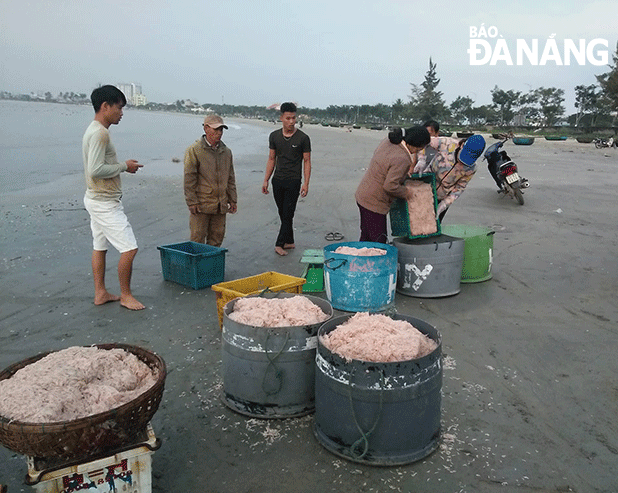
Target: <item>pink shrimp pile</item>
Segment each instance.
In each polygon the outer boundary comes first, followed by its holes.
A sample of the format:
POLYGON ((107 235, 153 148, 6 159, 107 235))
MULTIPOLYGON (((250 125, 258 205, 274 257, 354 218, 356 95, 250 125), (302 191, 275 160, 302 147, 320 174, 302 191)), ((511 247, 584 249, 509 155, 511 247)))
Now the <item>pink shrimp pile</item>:
POLYGON ((422 357, 430 353, 437 347, 437 343, 422 333, 406 320, 395 320, 384 315, 359 312, 352 316, 347 321, 321 337, 321 341, 330 351, 343 357, 347 360, 357 360, 373 362, 388 362, 405 361, 422 357))
POLYGON ((51 354, 18 370, 13 376, 0 382, 0 415, 13 420, 34 423, 50 423, 74 420, 110 410, 133 400, 156 383, 157 373, 133 354, 120 348, 108 350, 95 347, 71 347, 51 354))
POLYGON ((311 325, 322 322, 328 319, 329 315, 323 312, 321 308, 313 303, 308 298, 301 296, 295 296, 284 298, 271 298, 249 297, 236 299, 233 311, 227 316, 236 322, 255 327, 286 327, 311 325))

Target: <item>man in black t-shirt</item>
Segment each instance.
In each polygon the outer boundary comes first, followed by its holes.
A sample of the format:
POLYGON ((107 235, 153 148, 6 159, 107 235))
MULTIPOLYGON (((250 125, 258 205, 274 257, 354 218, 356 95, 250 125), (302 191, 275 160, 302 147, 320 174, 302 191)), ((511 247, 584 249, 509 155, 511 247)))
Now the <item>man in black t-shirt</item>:
POLYGON ((273 194, 281 221, 281 226, 275 245, 275 252, 282 256, 289 254, 286 250, 295 248, 293 228, 293 219, 299 195, 304 198, 308 192, 311 169, 311 147, 310 138, 295 126, 297 109, 294 103, 287 102, 282 104, 280 109, 281 113, 282 128, 271 133, 269 137, 269 154, 264 181, 262 187, 262 192, 268 195, 268 184, 272 175, 273 194))

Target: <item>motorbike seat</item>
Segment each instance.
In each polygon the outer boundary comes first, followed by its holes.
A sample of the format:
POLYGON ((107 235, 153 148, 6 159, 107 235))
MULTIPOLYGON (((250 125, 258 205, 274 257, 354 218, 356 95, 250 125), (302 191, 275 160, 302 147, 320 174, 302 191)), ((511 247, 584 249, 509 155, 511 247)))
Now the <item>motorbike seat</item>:
POLYGON ((515 164, 512 160, 508 160, 508 161, 499 162, 498 165, 500 167, 502 167, 506 165, 510 165, 515 164))

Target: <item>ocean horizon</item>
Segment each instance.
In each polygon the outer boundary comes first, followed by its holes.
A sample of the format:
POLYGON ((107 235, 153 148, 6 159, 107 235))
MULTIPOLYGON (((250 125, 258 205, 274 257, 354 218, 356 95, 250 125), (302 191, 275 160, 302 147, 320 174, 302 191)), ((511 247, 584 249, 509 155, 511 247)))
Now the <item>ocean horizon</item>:
MULTIPOLYGON (((83 133, 94 117, 93 106, 6 100, 0 100, 0 193, 25 190, 32 187, 44 185, 77 174, 83 175, 81 144, 83 133)), ((162 112, 125 108, 121 123, 110 127, 111 137, 121 163, 129 159, 136 159, 145 166, 139 172, 140 177, 182 177, 184 152, 187 147, 201 137, 203 116, 180 113, 162 112)), ((260 125, 249 120, 229 119, 225 118, 228 129, 224 131, 223 140, 233 153, 236 174, 264 171, 268 155, 268 134, 277 127, 260 125)))

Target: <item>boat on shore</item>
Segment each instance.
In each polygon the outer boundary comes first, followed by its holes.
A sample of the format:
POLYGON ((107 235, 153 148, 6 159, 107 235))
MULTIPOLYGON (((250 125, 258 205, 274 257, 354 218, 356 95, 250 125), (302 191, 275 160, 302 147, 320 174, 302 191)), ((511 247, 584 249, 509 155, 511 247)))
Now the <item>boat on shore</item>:
POLYGON ((535 137, 515 137, 512 139, 514 144, 519 145, 531 145, 535 142, 535 137))

